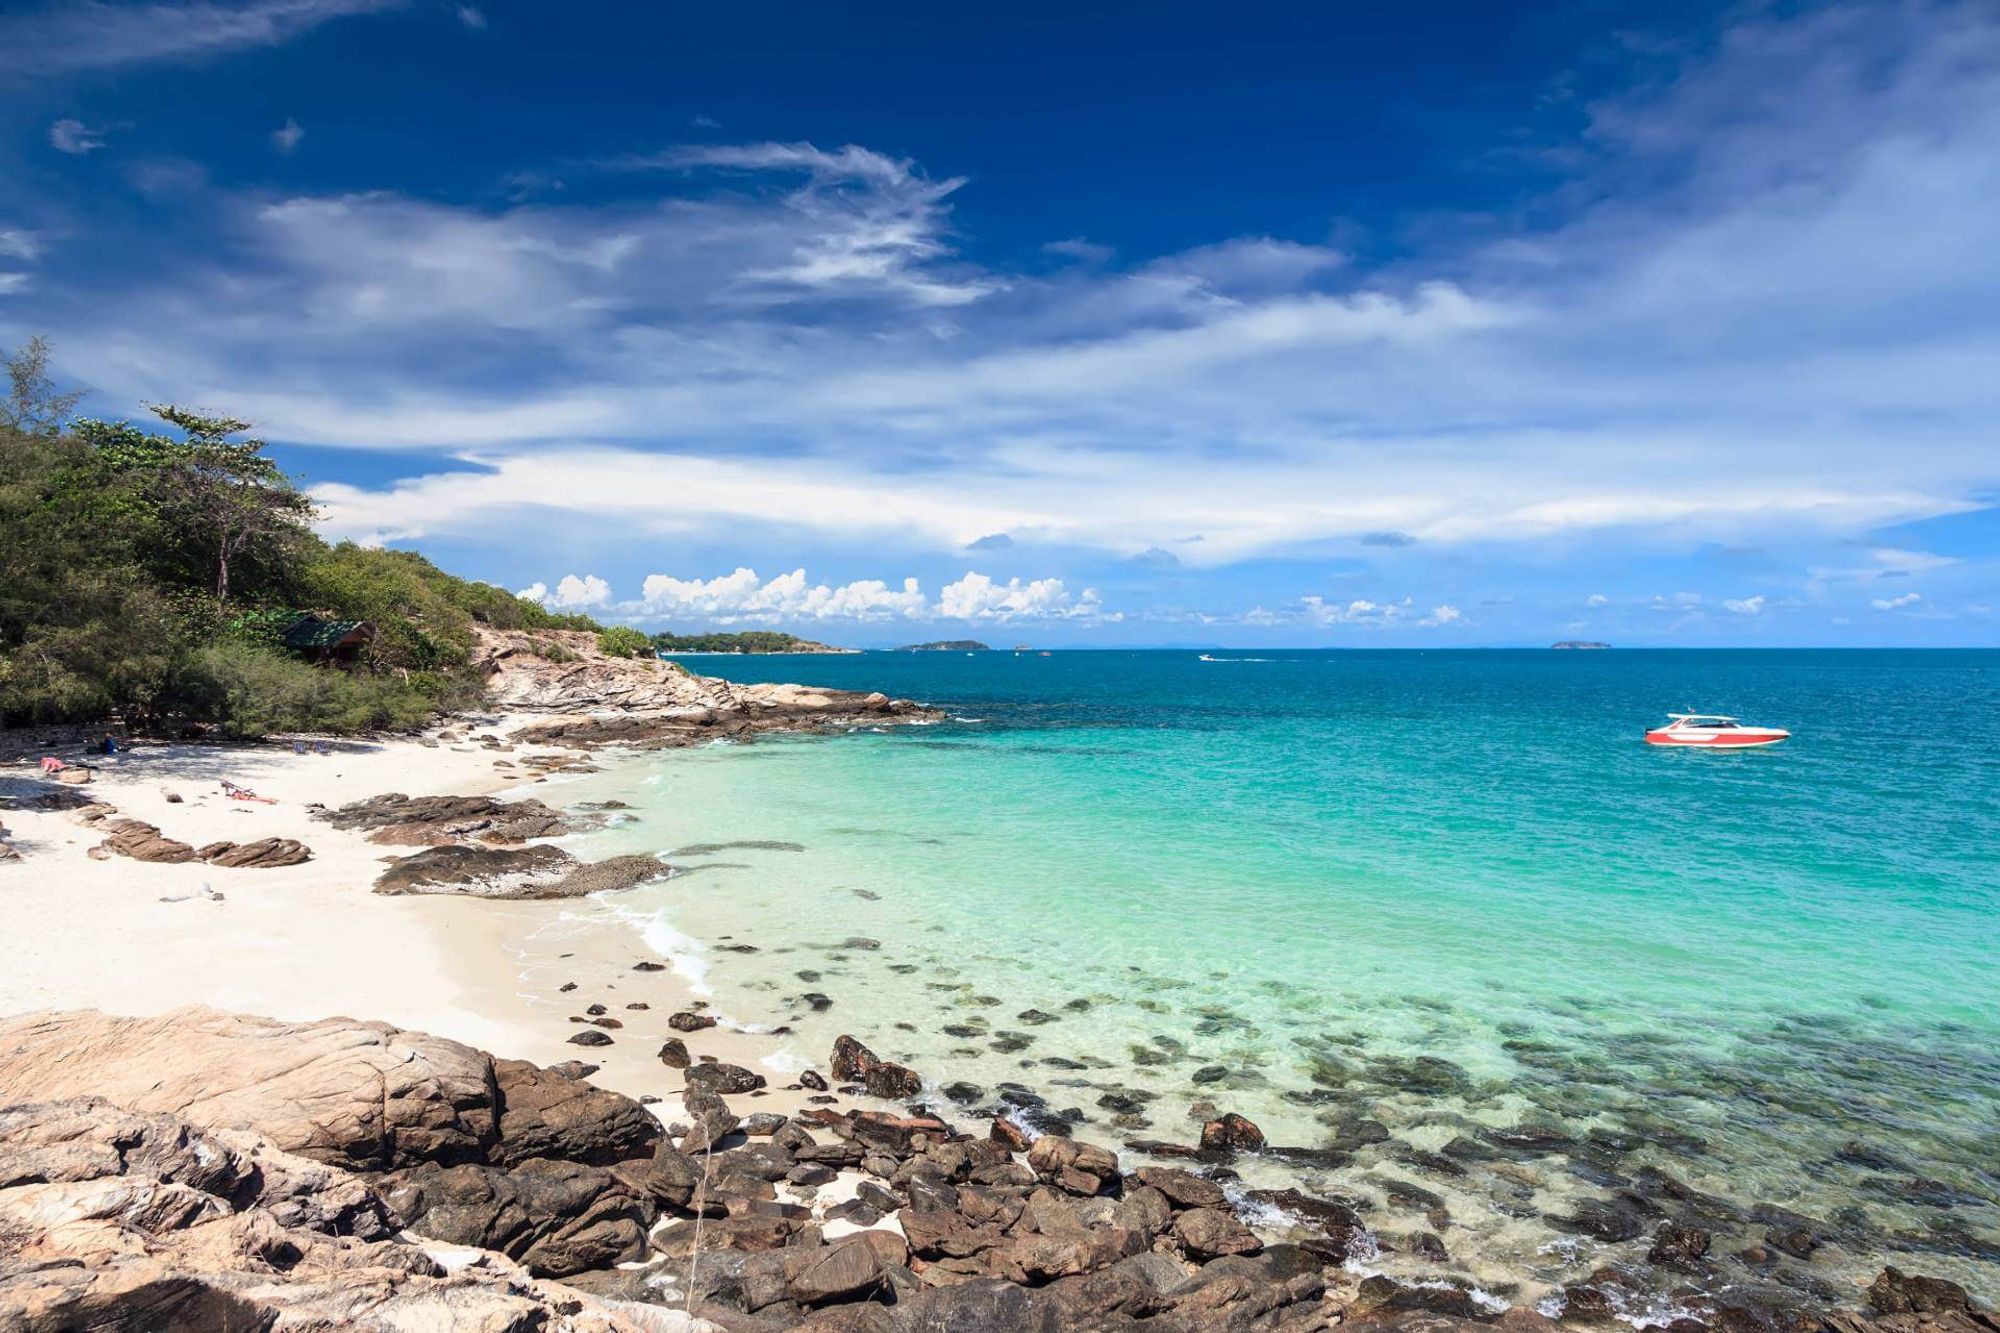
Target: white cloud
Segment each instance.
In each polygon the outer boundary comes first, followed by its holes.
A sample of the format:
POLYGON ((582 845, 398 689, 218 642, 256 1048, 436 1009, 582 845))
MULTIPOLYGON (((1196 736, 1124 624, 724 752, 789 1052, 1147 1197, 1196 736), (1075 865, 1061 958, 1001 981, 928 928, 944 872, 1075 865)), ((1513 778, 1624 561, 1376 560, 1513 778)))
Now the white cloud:
POLYGON ((40 239, 34 232, 17 228, 0 228, 0 255, 31 262, 38 257, 42 249, 40 239))
POLYGON ((936 612, 945 619, 980 620, 1119 618, 1103 612, 1097 590, 1086 588, 1079 596, 1070 594, 1061 578, 1044 578, 1023 583, 1018 577, 1001 584, 984 574, 968 571, 962 578, 943 587, 936 612))
POLYGON ((519 597, 540 602, 554 609, 576 610, 605 606, 611 599, 611 590, 606 580, 594 575, 567 575, 560 580, 552 593, 544 583, 538 581, 515 593, 519 597))
POLYGON ((17 272, 0 272, 0 295, 9 295, 26 289, 30 282, 30 275, 17 272))
POLYGON ((1921 603, 1923 599, 1920 593, 1914 591, 1891 598, 1879 598, 1871 600, 1871 606, 1878 611, 1890 611, 1910 607, 1921 603))
POLYGON ((657 573, 645 578, 640 601, 628 609, 652 615, 702 619, 718 623, 806 618, 824 620, 879 620, 922 617, 928 607, 916 579, 906 578, 898 589, 878 580, 862 580, 838 586, 810 583, 803 568, 764 581, 748 567, 739 567, 733 573, 707 580, 685 580, 657 573))
POLYGON ((113 3, 109 0, 66 0, 62 3, 0 17, 0 76, 32 77, 153 62, 200 58, 232 51, 278 45, 322 23, 336 18, 396 7, 403 0, 244 0, 238 4, 214 0, 189 0, 185 3, 113 3))
POLYGON ((1601 607, 1607 605, 1610 599, 1606 596, 1600 593, 1598 594, 1591 594, 1586 600, 1588 606, 1593 607, 1601 607))
POLYGON ((1047 253, 1086 263, 1105 263, 1112 259, 1116 252, 1112 247, 1091 242, 1081 237, 1075 237, 1046 243, 1042 248, 1047 253))
POLYGON ((655 574, 645 578, 641 598, 618 609, 635 617, 664 617, 718 624, 812 620, 878 621, 899 620, 1118 620, 1119 614, 1106 611, 1094 588, 1072 596, 1060 579, 1000 582, 974 571, 944 587, 935 603, 925 595, 917 578, 905 577, 898 585, 879 580, 860 580, 840 585, 811 582, 803 568, 765 580, 747 566, 707 580, 655 574))
POLYGON ((1759 615, 1766 604, 1766 597, 1760 593, 1744 599, 1725 599, 1723 604, 1726 609, 1739 615, 1752 616, 1759 615))
MULTIPOLYGON (((687 147, 563 169, 644 172, 617 192, 576 190, 543 206, 449 204, 387 192, 285 199, 189 189, 184 207, 224 220, 199 266, 141 250, 117 308, 35 292, 21 322, 93 353, 91 380, 111 403, 180 396, 231 404, 286 442, 438 451, 469 463, 377 488, 322 487, 330 531, 354 536, 482 535, 531 511, 587 515, 667 538, 720 538, 749 524, 847 544, 958 552, 985 535, 1132 557, 1177 531, 1209 538, 1175 552, 1191 567, 1307 553, 1393 531, 1436 549, 1608 531, 1668 543, 1858 539, 1876 527, 1973 509, 1992 480, 1990 423, 2000 411, 2000 265, 1985 222, 2000 185, 2000 17, 1915 3, 1738 23, 1702 60, 1593 108, 1584 169, 1543 214, 1568 220, 1364 269, 1330 249, 1244 236, 1133 264, 981 267, 954 251, 952 202, 967 185, 866 147, 770 143, 687 147), (775 439, 788 446, 783 466, 760 462, 775 439)), ((1897 567, 1857 554, 1870 579, 1897 567)))
POLYGON ((462 24, 470 29, 481 30, 487 27, 488 21, 482 10, 470 4, 459 4, 456 8, 456 14, 462 24))
POLYGON ((295 119, 288 117, 283 125, 271 132, 270 139, 275 150, 282 155, 289 156, 294 152, 306 133, 295 119))
MULTIPOLYGON (((1323 625, 1347 625, 1380 628, 1394 626, 1442 627, 1463 619, 1462 611, 1449 604, 1439 604, 1421 616, 1417 615, 1413 598, 1406 597, 1396 602, 1381 603, 1365 598, 1353 599, 1346 602, 1331 601, 1319 595, 1309 595, 1300 600, 1300 616, 1307 621, 1323 625)), ((1282 618, 1270 612, 1262 612, 1267 619, 1253 623, 1275 623, 1282 618)))
POLYGON ((48 137, 50 145, 60 152, 73 155, 86 155, 105 146, 103 131, 90 128, 80 121, 72 118, 57 119, 51 126, 48 137))

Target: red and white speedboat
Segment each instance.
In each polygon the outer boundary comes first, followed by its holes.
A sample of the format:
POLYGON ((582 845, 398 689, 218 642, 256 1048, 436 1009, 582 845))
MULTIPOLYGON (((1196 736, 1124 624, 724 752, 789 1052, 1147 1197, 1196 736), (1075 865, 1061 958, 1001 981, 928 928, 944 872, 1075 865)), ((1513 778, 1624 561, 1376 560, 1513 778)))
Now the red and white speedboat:
POLYGON ((1668 725, 1647 731, 1644 738, 1649 744, 1717 748, 1741 748, 1772 745, 1787 739, 1791 733, 1781 729, 1744 724, 1738 719, 1727 715, 1691 714, 1668 714, 1671 719, 1668 725))

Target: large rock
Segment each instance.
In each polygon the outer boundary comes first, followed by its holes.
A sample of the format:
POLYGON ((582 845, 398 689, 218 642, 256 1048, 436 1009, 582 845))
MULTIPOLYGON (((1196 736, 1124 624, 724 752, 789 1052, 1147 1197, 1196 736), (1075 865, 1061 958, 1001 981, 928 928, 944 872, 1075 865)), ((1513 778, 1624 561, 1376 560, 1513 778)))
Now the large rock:
POLYGON ((109 834, 99 846, 100 850, 137 860, 156 863, 184 863, 196 859, 196 849, 190 844, 166 837, 152 824, 130 818, 120 818, 100 824, 109 834))
POLYGON ((628 1097, 540 1067, 524 1060, 493 1060, 492 1069, 501 1112, 496 1162, 504 1165, 542 1157, 606 1166, 648 1156, 664 1138, 661 1124, 646 1108, 628 1097))
POLYGON ((375 881, 374 892, 381 894, 456 894, 501 899, 529 899, 559 896, 547 890, 581 864, 575 856, 557 847, 542 845, 517 848, 498 848, 464 845, 436 846, 392 863, 375 881))
POLYGON ((594 1163, 649 1154, 660 1132, 651 1115, 631 1100, 520 1062, 502 1062, 460 1043, 383 1024, 342 1018, 299 1024, 196 1007, 147 1018, 122 1018, 91 1011, 32 1014, 0 1021, 0 1102, 96 1095, 128 1109, 176 1115, 205 1128, 250 1126, 287 1151, 342 1168, 368 1170, 522 1160, 525 1149, 594 1163))
POLYGON ((1089 1196, 1105 1192, 1118 1178, 1118 1160, 1115 1154, 1103 1148, 1048 1134, 1036 1141, 1028 1152, 1028 1165, 1043 1179, 1073 1194, 1089 1196))
POLYGON ((1872 1309, 1883 1315, 1910 1313, 1925 1314, 1969 1310, 1969 1296, 1964 1287, 1946 1279, 1909 1275, 1892 1266, 1884 1269, 1867 1290, 1867 1300, 1872 1309))
POLYGON ((867 1047, 850 1035, 837 1036, 831 1055, 830 1066, 834 1079, 841 1082, 859 1082, 871 1095, 887 1100, 907 1100, 921 1095, 923 1088, 921 1076, 906 1066, 880 1059, 867 1047))
POLYGON ((445 795, 413 798, 400 793, 388 793, 315 814, 337 828, 372 830, 369 840, 390 845, 436 846, 472 839, 501 843, 517 843, 575 832, 598 821, 568 818, 537 799, 505 800, 491 796, 445 795))
POLYGON ((1200 1148, 1210 1151, 1259 1151, 1267 1145, 1265 1135, 1255 1123, 1232 1111, 1205 1122, 1200 1135, 1200 1148))
POLYGON ((241 844, 224 841, 203 846, 198 852, 199 859, 211 864, 227 868, 277 868, 304 863, 312 858, 311 849, 299 840, 272 837, 241 844))
POLYGON ((211 1330, 338 1329, 366 1333, 452 1328, 498 1333, 534 1329, 555 1333, 663 1333, 700 1328, 656 1312, 611 1305, 535 1281, 498 1255, 475 1256, 448 1273, 418 1246, 388 1238, 380 1203, 368 1188, 339 1170, 287 1156, 254 1135, 238 1131, 210 1133, 172 1116, 134 1114, 95 1099, 9 1106, 0 1115, 0 1326, 12 1333, 207 1333, 211 1330), (373 1201, 373 1211, 333 1207, 315 1196, 373 1201), (355 1227, 357 1219, 373 1219, 367 1235, 355 1227))
POLYGON ((653 1199, 630 1188, 613 1172, 577 1163, 534 1159, 504 1169, 486 1166, 425 1167, 388 1176, 382 1182, 388 1202, 414 1232, 440 1240, 498 1251, 520 1262, 538 1276, 557 1277, 638 1260, 646 1255, 646 1233, 658 1213, 653 1199))
POLYGON ((436 846, 392 863, 377 879, 374 892, 384 894, 452 894, 495 899, 561 899, 624 889, 667 876, 671 868, 656 857, 640 855, 618 857, 595 863, 584 863, 562 849, 547 845, 502 848, 471 845, 436 846))

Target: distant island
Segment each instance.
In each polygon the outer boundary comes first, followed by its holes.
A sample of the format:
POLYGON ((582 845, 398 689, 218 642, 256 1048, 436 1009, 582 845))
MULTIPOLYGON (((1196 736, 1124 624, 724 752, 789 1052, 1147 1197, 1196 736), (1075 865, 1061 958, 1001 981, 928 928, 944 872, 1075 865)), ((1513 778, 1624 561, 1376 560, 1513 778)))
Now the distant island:
POLYGON ((937 651, 941 652, 948 651, 981 652, 991 650, 988 644, 973 640, 945 640, 903 646, 895 650, 903 652, 937 651))
POLYGON ((747 631, 730 633, 686 634, 659 633, 651 636, 655 651, 661 653, 775 654, 850 654, 859 650, 835 647, 782 632, 768 631, 747 631))
POLYGON ((1612 646, 1606 642, 1578 640, 1566 640, 1557 642, 1551 645, 1553 649, 1564 650, 1603 650, 1608 649, 1612 646))

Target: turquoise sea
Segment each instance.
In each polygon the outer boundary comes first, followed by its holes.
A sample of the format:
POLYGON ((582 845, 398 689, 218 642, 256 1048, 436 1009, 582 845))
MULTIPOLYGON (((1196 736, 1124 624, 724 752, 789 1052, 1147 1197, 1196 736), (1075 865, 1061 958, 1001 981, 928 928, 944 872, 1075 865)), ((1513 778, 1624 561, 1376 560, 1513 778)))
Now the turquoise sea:
POLYGON ((1353 1197, 1393 1248, 1368 1261, 1395 1268, 1419 1230, 1440 1235, 1459 1270, 1517 1298, 1646 1249, 1621 1218, 1696 1213, 1717 1232, 1712 1283, 1764 1283, 1844 1298, 1885 1259, 2000 1297, 2000 651, 1229 652, 1179 651, 687 658, 697 672, 885 691, 942 705, 955 720, 935 726, 650 754, 564 789, 564 799, 623 798, 636 818, 592 837, 593 851, 660 850, 689 872, 615 904, 740 1022, 790 1026, 797 1059, 822 1065, 832 1035, 850 1030, 972 1107, 1022 1101, 1110 1140, 1192 1141, 1204 1110, 1240 1110, 1292 1153, 1238 1164, 1247 1178, 1353 1197), (1661 751, 1639 740, 1669 709, 1724 711, 1794 731, 1787 745, 1744 753, 1661 751), (1821 1246, 1800 1258, 1766 1242, 1800 1227, 1821 1246))

